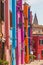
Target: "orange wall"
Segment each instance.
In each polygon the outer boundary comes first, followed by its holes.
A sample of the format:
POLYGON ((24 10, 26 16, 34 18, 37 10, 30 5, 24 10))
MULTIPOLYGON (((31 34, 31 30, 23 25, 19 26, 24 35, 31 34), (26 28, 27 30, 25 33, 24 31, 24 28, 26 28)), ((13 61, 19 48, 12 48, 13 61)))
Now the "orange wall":
POLYGON ((26 52, 25 57, 25 63, 28 63, 29 61, 29 53, 28 42, 28 7, 30 7, 26 4, 24 4, 24 17, 27 17, 25 18, 24 19, 24 27, 26 28, 26 32, 25 43, 24 41, 26 48, 25 54, 26 52))

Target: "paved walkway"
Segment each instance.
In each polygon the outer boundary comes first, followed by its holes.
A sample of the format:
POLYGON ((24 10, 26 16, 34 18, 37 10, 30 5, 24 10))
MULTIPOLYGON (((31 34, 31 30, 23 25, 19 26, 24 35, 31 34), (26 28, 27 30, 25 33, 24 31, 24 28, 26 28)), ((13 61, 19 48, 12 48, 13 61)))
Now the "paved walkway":
POLYGON ((43 65, 43 60, 38 61, 40 60, 35 60, 35 61, 28 64, 23 64, 26 65, 43 65))

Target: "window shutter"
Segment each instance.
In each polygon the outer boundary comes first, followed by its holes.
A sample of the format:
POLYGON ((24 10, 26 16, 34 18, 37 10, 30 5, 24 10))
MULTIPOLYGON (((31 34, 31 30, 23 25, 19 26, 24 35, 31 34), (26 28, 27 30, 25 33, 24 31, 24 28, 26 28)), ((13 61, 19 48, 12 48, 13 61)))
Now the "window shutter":
POLYGON ((0 1, 0 21, 1 19, 1 0, 0 1))
POLYGON ((1 18, 3 22, 4 20, 4 3, 5 2, 1 1, 1 18))
POLYGON ((20 18, 19 19, 19 28, 23 27, 22 26, 22 22, 20 18))
POLYGON ((26 27, 24 27, 24 37, 26 37, 26 27))
POLYGON ((27 46, 25 46, 25 55, 27 55, 27 46))

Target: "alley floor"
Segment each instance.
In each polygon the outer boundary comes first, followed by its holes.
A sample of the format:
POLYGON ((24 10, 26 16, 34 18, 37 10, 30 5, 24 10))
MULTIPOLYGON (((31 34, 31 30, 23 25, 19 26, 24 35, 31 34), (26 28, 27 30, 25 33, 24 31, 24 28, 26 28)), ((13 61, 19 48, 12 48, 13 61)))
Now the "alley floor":
POLYGON ((43 60, 38 61, 40 60, 35 61, 37 60, 34 61, 28 64, 23 64, 26 65, 43 65, 43 60))

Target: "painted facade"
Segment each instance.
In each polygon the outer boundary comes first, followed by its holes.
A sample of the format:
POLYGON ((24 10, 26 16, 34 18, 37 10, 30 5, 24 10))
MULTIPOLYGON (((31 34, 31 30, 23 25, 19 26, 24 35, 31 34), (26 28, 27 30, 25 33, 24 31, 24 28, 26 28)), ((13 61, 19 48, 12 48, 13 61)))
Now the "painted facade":
POLYGON ((5 42, 3 40, 3 33, 2 26, 4 22, 4 2, 1 0, 0 1, 0 59, 2 59, 3 61, 4 57, 4 52, 5 48, 4 50, 5 44, 5 42))
POLYGON ((24 28, 23 23, 23 19, 22 6, 22 0, 20 1, 21 0, 17 0, 17 14, 16 12, 17 16, 17 26, 16 24, 17 28, 17 53, 18 51, 17 58, 17 65, 22 64, 24 64, 24 32, 23 34, 24 30, 23 26, 24 28), (18 59, 19 59, 19 60, 18 61, 18 59))
POLYGON ((32 26, 32 36, 33 44, 32 42, 33 46, 33 52, 36 57, 37 60, 40 59, 42 60, 43 58, 43 26, 38 24, 38 20, 36 14, 35 15, 32 26))
POLYGON ((12 0, 12 65, 16 65, 16 0, 12 0))
POLYGON ((10 42, 9 38, 10 28, 10 22, 9 18, 10 20, 9 9, 9 2, 10 1, 6 0, 4 2, 4 14, 5 26, 5 52, 6 60, 8 61, 9 65, 10 65, 10 49, 9 51, 10 47, 10 42))
MULTIPOLYGON (((28 64, 30 60, 29 56, 31 53, 32 50, 33 52, 33 53, 36 57, 36 59, 39 59, 39 56, 42 61, 43 57, 43 26, 42 25, 38 25, 37 26, 38 22, 37 20, 37 24, 32 24, 32 12, 30 10, 30 6, 26 3, 24 3, 23 8, 22 10, 22 0, 19 0, 15 1, 17 0, 12 0, 12 11, 11 15, 12 21, 10 19, 9 2, 10 1, 6 0, 4 2, 4 13, 3 15, 2 14, 0 13, 0 49, 1 55, 0 53, 1 60, 4 56, 3 57, 3 52, 5 54, 5 58, 9 63, 9 65, 11 65, 12 62, 12 65, 19 65, 23 64, 24 65, 26 62, 28 64), (10 20, 12 25, 11 26, 11 30, 10 29, 10 20), (5 47, 4 50, 2 48, 1 50, 2 46, 2 45, 5 47), (11 32, 12 30, 11 34, 12 32, 11 36, 12 35, 10 38, 10 30, 11 32), (11 55, 10 54, 10 47, 11 49, 11 55), (3 44, 5 45, 2 44, 1 46, 1 43, 5 43, 3 44), (4 19, 3 18, 3 17, 4 14, 4 19), (1 20, 1 15, 2 17, 2 18, 1 20), (11 42, 10 41, 11 38, 11 42), (9 44, 11 43, 11 45, 9 44), (2 54, 2 58, 1 56, 2 54), (11 57, 10 59, 10 55, 11 57), (2 53, 1 51, 2 50, 2 53)), ((0 1, 1 3, 1 0, 0 1)), ((35 20, 36 22, 36 19, 35 20)))
POLYGON ((39 36, 41 35, 33 35, 33 42, 34 40, 33 47, 34 52, 33 50, 34 54, 35 55, 37 60, 40 59, 42 60, 43 58, 43 35, 39 36))
POLYGON ((29 54, 31 54, 32 48, 32 10, 31 12, 29 7, 28 12, 28 38, 29 50, 29 54))
POLYGON ((43 33, 43 25, 40 25, 32 24, 32 34, 37 34, 40 35, 38 34, 42 35, 43 33))
POLYGON ((25 63, 28 63, 29 61, 29 53, 28 42, 28 7, 29 7, 27 3, 24 3, 24 11, 23 9, 24 17, 24 39, 25 51, 25 63))

